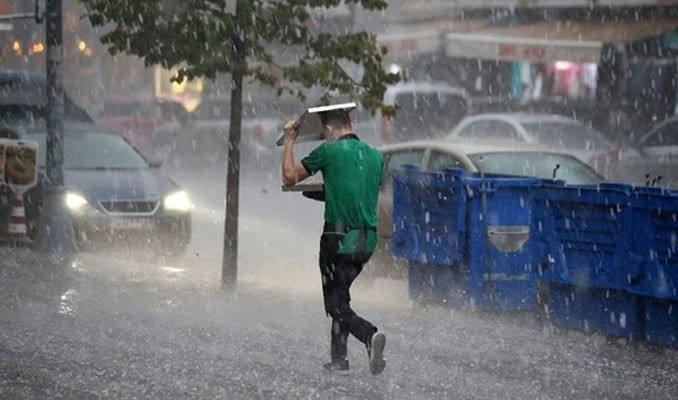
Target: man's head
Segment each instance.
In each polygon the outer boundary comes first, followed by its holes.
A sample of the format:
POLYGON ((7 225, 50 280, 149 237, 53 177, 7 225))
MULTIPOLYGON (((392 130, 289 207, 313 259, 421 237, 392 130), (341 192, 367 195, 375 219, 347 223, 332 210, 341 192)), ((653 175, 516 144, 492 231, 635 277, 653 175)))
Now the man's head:
POLYGON ((319 115, 324 128, 323 133, 324 136, 327 141, 333 141, 348 133, 353 133, 353 131, 349 112, 345 110, 334 110, 332 111, 324 112, 319 115))

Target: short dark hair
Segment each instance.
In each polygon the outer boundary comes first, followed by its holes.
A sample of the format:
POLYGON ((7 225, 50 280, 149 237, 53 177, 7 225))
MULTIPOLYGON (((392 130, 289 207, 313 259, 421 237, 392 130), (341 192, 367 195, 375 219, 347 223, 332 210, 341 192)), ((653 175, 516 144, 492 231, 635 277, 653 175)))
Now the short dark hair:
POLYGON ((345 110, 334 110, 331 111, 320 113, 320 118, 323 125, 331 126, 334 128, 341 128, 350 126, 351 122, 349 113, 345 110))

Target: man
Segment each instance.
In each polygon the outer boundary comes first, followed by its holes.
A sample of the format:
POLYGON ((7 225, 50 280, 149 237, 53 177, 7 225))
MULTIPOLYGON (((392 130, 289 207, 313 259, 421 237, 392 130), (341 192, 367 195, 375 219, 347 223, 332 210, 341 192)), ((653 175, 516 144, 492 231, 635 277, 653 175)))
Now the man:
POLYGON ((347 358, 347 341, 349 333, 366 345, 371 373, 377 375, 385 369, 383 354, 386 338, 373 324, 357 315, 350 307, 349 289, 376 247, 377 201, 383 166, 383 158, 380 152, 360 140, 353 132, 350 118, 347 111, 336 110, 320 114, 326 142, 318 147, 299 163, 295 165, 293 151, 298 132, 291 120, 284 125, 285 144, 282 170, 284 185, 294 185, 321 170, 323 176, 325 205, 325 222, 320 242, 319 260, 325 309, 327 314, 332 317, 331 338, 331 361, 323 366, 330 371, 348 371, 349 365, 347 358))

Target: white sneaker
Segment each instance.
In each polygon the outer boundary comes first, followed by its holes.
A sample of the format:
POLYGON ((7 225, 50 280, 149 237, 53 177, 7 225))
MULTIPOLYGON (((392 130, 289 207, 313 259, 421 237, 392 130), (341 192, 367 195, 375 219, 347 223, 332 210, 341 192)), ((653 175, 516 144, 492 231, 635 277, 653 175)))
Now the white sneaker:
POLYGON ((370 340, 368 347, 368 354, 369 360, 370 370, 372 374, 377 375, 383 372, 385 368, 386 364, 386 360, 384 359, 383 354, 386 342, 386 336, 382 333, 378 332, 373 334, 370 340))

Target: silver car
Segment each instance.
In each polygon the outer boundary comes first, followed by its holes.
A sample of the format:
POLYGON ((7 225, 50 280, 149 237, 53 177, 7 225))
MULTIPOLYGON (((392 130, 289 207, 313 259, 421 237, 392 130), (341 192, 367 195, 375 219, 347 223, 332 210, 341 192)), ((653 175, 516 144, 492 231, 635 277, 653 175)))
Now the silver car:
POLYGON ((448 138, 453 140, 478 141, 500 140, 500 141, 540 145, 547 149, 572 155, 587 163, 606 177, 609 173, 609 163, 600 154, 612 154, 616 147, 599 132, 580 122, 563 116, 546 114, 512 113, 489 113, 466 117, 453 129, 448 138))

